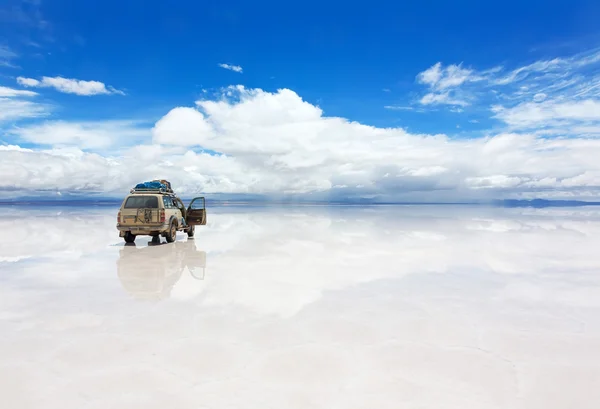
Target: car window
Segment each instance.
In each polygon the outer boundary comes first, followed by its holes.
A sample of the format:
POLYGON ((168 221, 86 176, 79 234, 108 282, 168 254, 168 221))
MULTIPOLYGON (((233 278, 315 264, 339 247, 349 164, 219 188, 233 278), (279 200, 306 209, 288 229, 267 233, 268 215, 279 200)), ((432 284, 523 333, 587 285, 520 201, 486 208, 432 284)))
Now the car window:
POLYGON ((172 208, 173 206, 172 201, 173 200, 169 197, 164 196, 163 199, 164 207, 167 208, 172 208))
POLYGON ((125 203, 124 208, 128 209, 135 208, 158 208, 158 201, 157 197, 153 196, 132 196, 127 199, 125 203))
POLYGON ((203 198, 195 198, 190 204, 189 208, 192 210, 201 210, 205 209, 205 199, 203 198))

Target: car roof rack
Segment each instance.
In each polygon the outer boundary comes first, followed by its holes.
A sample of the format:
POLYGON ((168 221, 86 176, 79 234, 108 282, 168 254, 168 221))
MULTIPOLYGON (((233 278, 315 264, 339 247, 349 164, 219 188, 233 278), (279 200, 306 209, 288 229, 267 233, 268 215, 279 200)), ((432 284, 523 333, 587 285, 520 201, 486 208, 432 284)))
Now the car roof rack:
POLYGON ((140 193, 151 193, 167 195, 172 196, 176 196, 176 195, 171 189, 157 188, 132 188, 129 192, 133 194, 140 193))

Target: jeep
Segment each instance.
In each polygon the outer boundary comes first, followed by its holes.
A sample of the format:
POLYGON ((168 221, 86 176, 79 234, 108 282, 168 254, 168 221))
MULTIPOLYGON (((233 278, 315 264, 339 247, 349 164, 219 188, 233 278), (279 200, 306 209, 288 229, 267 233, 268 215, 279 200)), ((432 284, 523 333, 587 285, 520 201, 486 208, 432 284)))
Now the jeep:
POLYGON ((186 232, 189 238, 194 236, 196 225, 206 225, 206 203, 203 197, 194 198, 187 209, 181 199, 173 193, 152 189, 132 189, 131 193, 124 199, 117 216, 117 227, 120 237, 123 237, 126 243, 133 243, 138 235, 151 236, 154 242, 160 241, 160 236, 165 237, 167 242, 171 243, 175 241, 177 231, 186 232))

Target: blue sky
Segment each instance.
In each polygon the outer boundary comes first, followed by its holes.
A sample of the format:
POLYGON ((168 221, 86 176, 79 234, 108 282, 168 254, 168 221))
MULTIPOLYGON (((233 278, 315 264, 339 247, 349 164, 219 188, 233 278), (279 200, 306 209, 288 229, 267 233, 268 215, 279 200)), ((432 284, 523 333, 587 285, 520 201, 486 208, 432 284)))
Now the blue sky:
POLYGON ((597 170, 583 160, 578 149, 595 152, 600 119, 597 114, 600 34, 600 4, 594 1, 489 3, 476 1, 440 2, 304 2, 294 5, 278 2, 182 2, 117 1, 87 2, 30 0, 4 0, 0 5, 0 87, 0 141, 8 160, 19 160, 22 174, 1 173, 2 178, 14 180, 4 190, 25 192, 47 186, 53 191, 120 192, 137 177, 152 177, 163 169, 155 165, 159 159, 173 166, 172 177, 186 189, 223 193, 316 194, 340 196, 405 195, 410 198, 478 196, 528 196, 595 197, 597 170), (524 160, 533 167, 517 171, 481 164, 474 170, 465 155, 472 145, 455 145, 466 140, 478 144, 483 155, 495 146, 509 146, 510 161, 524 160), (74 158, 99 160, 98 167, 112 170, 110 183, 100 180, 72 183, 72 172, 84 172, 74 158), (539 144, 550 140, 578 139, 575 145, 561 146, 562 156, 540 156, 539 144), (50 169, 69 184, 42 179, 44 171, 23 163, 52 155, 50 169), (124 175, 126 157, 145 170, 128 177, 124 175), (557 158, 567 161, 561 172, 553 172, 557 158), (216 151, 231 163, 214 163, 216 151), (40 179, 38 184, 18 181, 17 177, 40 179), (281 127, 274 137, 263 137, 276 126, 281 127), (407 158, 401 153, 411 149, 419 154, 407 158), (164 148, 161 158, 146 153, 164 148), (439 145, 429 146, 435 136, 443 138, 439 145), (337 136, 322 135, 322 127, 337 136), (386 146, 399 150, 395 157, 386 146), (262 123, 253 120, 264 114, 262 123), (307 151, 292 157, 301 148, 307 151))

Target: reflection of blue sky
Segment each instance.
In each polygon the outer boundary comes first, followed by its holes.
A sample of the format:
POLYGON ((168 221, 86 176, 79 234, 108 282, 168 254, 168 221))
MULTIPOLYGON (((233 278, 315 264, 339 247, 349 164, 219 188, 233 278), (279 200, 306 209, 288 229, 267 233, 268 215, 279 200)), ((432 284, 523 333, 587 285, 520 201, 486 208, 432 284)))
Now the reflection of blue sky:
MULTIPOLYGON (((600 339, 600 261, 596 255, 600 234, 600 210, 510 209, 417 206, 361 210, 357 208, 304 208, 256 209, 250 213, 209 208, 208 226, 198 229, 196 240, 189 242, 183 233, 175 245, 147 246, 149 238, 138 237, 136 247, 124 247, 115 230, 114 209, 100 209, 89 213, 40 211, 17 226, 14 211, 0 218, 2 230, 10 233, 1 238, 0 331, 9 335, 0 341, 0 376, 20 365, 22 377, 36 376, 46 387, 29 393, 38 404, 50 396, 68 409, 87 402, 70 391, 87 390, 99 405, 122 401, 113 389, 97 389, 110 378, 143 390, 158 381, 167 391, 164 402, 186 401, 202 395, 205 407, 226 407, 258 402, 280 408, 291 402, 315 400, 313 407, 371 407, 374 398, 384 408, 403 401, 422 407, 461 408, 593 408, 585 402, 598 402, 593 383, 600 378, 600 359, 596 348, 600 339), (206 256, 204 279, 195 279, 189 271, 201 265, 206 256), (5 261, 9 257, 22 257, 22 261, 5 261), (159 303, 139 302, 146 297, 159 303), (42 362, 52 362, 52 372, 42 362), (541 393, 559 389, 560 394, 541 393)), ((16 390, 7 395, 10 403, 24 395, 16 390)))

